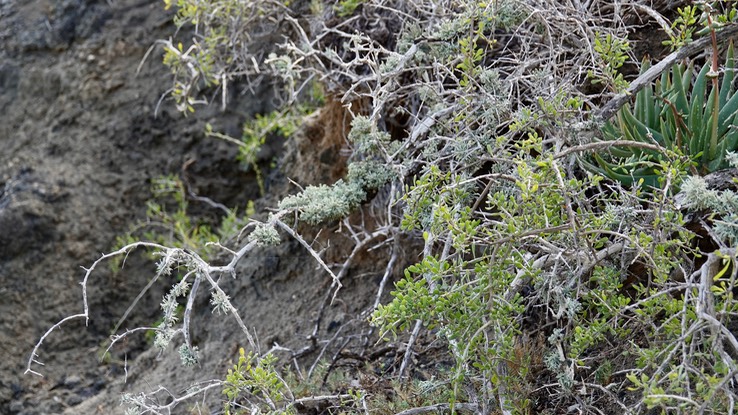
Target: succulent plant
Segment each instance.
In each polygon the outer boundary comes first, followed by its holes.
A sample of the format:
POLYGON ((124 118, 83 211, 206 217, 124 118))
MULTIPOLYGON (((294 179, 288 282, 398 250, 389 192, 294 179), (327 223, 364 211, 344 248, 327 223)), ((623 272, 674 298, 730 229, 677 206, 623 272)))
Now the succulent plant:
MULTIPOLYGON (((660 162, 670 155, 682 155, 688 157, 692 165, 692 174, 703 175, 729 166, 725 157, 728 152, 738 150, 738 97, 733 86, 735 74, 734 50, 732 42, 728 49, 722 79, 718 82, 719 73, 713 69, 716 63, 706 62, 695 78, 693 65, 675 65, 651 86, 647 86, 637 93, 633 107, 626 105, 619 111, 614 121, 605 123, 602 129, 602 138, 609 141, 625 140, 658 145, 664 150, 659 151, 648 148, 624 147, 611 147, 607 153, 593 155, 593 160, 581 160, 584 167, 629 186, 641 182, 646 188, 658 186, 660 162)), ((642 74, 650 67, 645 61, 642 67, 642 74)))

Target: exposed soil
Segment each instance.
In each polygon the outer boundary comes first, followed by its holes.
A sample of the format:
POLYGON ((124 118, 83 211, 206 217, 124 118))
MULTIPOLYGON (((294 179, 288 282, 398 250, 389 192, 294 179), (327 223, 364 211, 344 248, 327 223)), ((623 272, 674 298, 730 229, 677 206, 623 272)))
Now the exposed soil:
MULTIPOLYGON (((155 110, 170 81, 157 51, 136 70, 151 44, 176 32, 160 0, 0 0, 0 215, 0 414, 121 413, 120 392, 150 391, 162 384, 176 394, 192 382, 222 377, 238 348, 247 342, 230 317, 211 314, 206 293, 202 294, 193 329, 194 342, 203 350, 198 368, 182 369, 176 351, 158 356, 139 334, 116 346, 106 364, 99 361, 100 350, 115 324, 153 274, 154 265, 142 255, 131 255, 122 272, 112 273, 104 266, 95 272, 88 286, 92 319, 86 327, 81 320, 67 324, 47 338, 37 359, 45 366, 33 365, 44 377, 24 374, 31 350, 42 334, 62 317, 82 312, 80 283, 84 269, 112 247, 116 237, 145 218, 145 201, 150 198, 149 180, 163 174, 178 173, 189 160, 188 177, 197 193, 242 211, 249 200, 260 198, 254 174, 235 164, 236 149, 232 145, 202 136, 204 122, 236 137, 245 118, 270 109, 268 86, 252 95, 233 85, 227 112, 214 105, 185 118, 166 100, 155 110)), ((277 248, 259 251, 240 265, 239 279, 222 282, 263 347, 280 346, 299 348, 307 345, 330 282, 295 241, 288 241, 277 248)), ((265 158, 286 154, 270 179, 269 197, 256 205, 268 206, 288 190, 285 175, 305 184, 337 177, 343 167, 339 151, 345 123, 339 115, 325 113, 307 133, 281 149, 278 142, 265 151, 265 158)), ((355 318, 372 303, 377 284, 364 283, 382 276, 367 267, 385 253, 380 250, 357 261, 357 280, 347 281, 337 300, 320 319, 319 335, 331 337, 337 328, 355 318)), ((161 295, 173 281, 165 281, 149 290, 122 329, 151 324, 158 319, 161 295)), ((336 261, 348 245, 338 237, 332 243, 337 252, 326 259, 336 261)), ((194 206, 198 214, 211 219, 218 216, 207 205, 194 206)), ((209 396, 217 400, 219 391, 209 396)))

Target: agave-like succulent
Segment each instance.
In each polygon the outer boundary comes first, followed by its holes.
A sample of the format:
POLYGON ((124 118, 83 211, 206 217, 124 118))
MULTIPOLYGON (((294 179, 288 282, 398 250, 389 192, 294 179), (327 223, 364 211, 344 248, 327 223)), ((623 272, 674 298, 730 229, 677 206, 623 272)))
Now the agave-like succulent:
MULTIPOLYGON (((727 167, 726 154, 738 148, 738 96, 734 89, 734 50, 732 42, 728 49, 722 80, 718 82, 719 73, 712 70, 710 62, 706 62, 693 80, 693 65, 675 65, 651 86, 645 87, 637 93, 634 106, 626 105, 619 111, 614 122, 606 122, 602 129, 603 138, 610 141, 626 140, 659 145, 664 151, 659 151, 648 148, 624 147, 612 147, 605 154, 593 154, 594 162, 582 160, 584 167, 629 186, 641 182, 646 186, 658 187, 659 165, 668 153, 688 156, 692 163, 693 172, 702 175, 727 167)), ((648 69, 648 63, 642 64, 642 73, 648 69)))

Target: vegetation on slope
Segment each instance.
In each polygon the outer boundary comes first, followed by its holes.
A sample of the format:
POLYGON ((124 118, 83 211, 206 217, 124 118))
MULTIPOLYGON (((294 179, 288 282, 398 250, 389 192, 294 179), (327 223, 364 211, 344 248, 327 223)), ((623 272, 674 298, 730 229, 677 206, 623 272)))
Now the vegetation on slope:
MULTIPOLYGON (((443 393, 428 394, 405 414, 437 411, 516 414, 539 413, 734 413, 738 376, 735 293, 738 222, 734 177, 723 189, 709 188, 709 175, 738 167, 733 51, 724 41, 736 32, 731 1, 651 9, 650 2, 527 0, 455 1, 302 1, 170 0, 180 25, 195 25, 197 34, 189 45, 162 41, 174 81, 170 96, 185 114, 211 99, 226 105, 229 82, 256 82, 267 72, 277 75, 285 125, 292 125, 304 101, 340 100, 352 122, 344 145, 350 150, 347 178, 308 188, 283 200, 264 223, 251 222, 249 243, 229 249, 229 263, 215 267, 191 250, 151 244, 161 255, 157 277, 177 268, 183 276, 165 300, 165 324, 158 329, 157 344, 168 344, 180 332, 183 363, 194 363, 198 351, 190 344, 188 310, 182 323, 173 315, 178 295, 187 298, 187 311, 200 283, 210 285, 214 309, 235 315, 247 338, 250 334, 214 277, 234 272, 234 265, 256 246, 280 243, 280 232, 300 241, 340 289, 345 266, 337 274, 285 219, 294 216, 309 225, 327 227, 369 202, 377 213, 353 252, 381 244, 400 244, 400 234, 423 239, 422 257, 395 284, 391 301, 377 306, 370 320, 384 338, 406 336, 405 359, 384 377, 401 380, 412 375, 412 349, 422 331, 429 331, 446 346, 454 366, 433 376, 443 393), (628 37, 644 20, 660 26, 674 52, 659 65, 635 55, 628 37), (624 103, 635 94, 634 106, 624 103)), ((322 399, 330 412, 387 413, 397 410, 402 393, 385 395, 357 387, 320 396, 281 373, 272 355, 241 352, 238 363, 222 382, 228 413, 294 413, 322 399)), ((126 396, 132 415, 163 410, 141 396, 126 396)), ((263 138, 250 135, 244 146, 252 150, 263 138)), ((144 243, 134 242, 113 254, 123 254, 144 243)), ((412 386, 395 384, 396 392, 412 386)))

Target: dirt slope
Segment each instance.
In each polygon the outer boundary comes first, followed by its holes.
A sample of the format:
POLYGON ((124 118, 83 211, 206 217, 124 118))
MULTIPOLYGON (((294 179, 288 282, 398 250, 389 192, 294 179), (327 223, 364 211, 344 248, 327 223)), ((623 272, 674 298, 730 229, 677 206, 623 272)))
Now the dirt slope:
MULTIPOLYGON (((134 258, 126 272, 113 276, 105 269, 94 277, 89 295, 94 316, 87 327, 74 323, 48 338, 38 359, 47 365, 39 368, 45 377, 22 375, 33 344, 54 321, 82 310, 79 282, 83 275, 80 266, 87 266, 114 243, 114 238, 144 217, 150 178, 167 173, 178 173, 185 161, 194 160, 187 171, 197 192, 232 206, 242 206, 259 195, 252 176, 231 163, 236 152, 232 146, 201 137, 204 120, 231 134, 238 134, 240 122, 251 113, 265 110, 269 101, 234 93, 232 111, 225 113, 216 108, 202 110, 195 117, 183 118, 165 100, 155 118, 154 110, 169 81, 156 51, 137 75, 135 70, 154 41, 174 33, 170 13, 164 12, 162 1, 120 0, 112 1, 76 0, 0 1, 0 414, 56 414, 101 392, 117 373, 122 373, 121 365, 97 366, 98 347, 149 277, 152 265, 134 258)), ((143 308, 128 324, 156 321, 161 288, 144 298, 143 308)), ((139 353, 144 342, 133 339, 122 353, 130 360, 139 353)))

